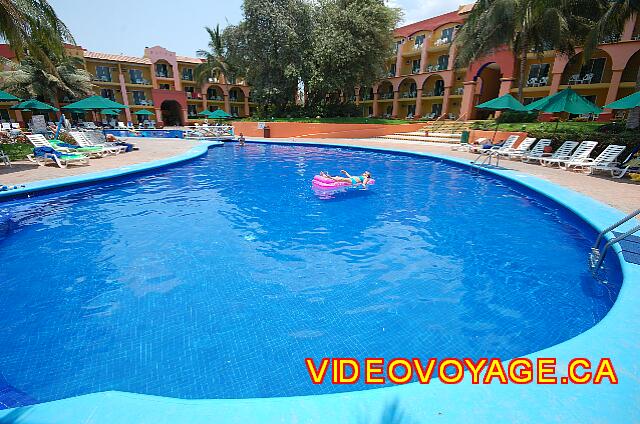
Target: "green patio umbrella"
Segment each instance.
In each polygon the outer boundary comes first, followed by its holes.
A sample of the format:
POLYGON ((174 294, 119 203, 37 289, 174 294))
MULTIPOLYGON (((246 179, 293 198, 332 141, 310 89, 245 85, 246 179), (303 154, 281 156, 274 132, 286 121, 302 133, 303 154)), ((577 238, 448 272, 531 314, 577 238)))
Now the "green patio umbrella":
POLYGON ((154 115, 154 113, 149 111, 145 109, 141 109, 143 110, 139 110, 133 113, 136 115, 145 116, 150 116, 154 115))
POLYGON ((640 107, 640 91, 639 91, 613 102, 609 104, 604 106, 604 108, 611 109, 633 109, 636 107, 640 107))
POLYGON ((121 110, 111 109, 104 109, 100 112, 104 115, 119 115, 120 111, 121 110))
MULTIPOLYGON (((551 113, 557 113, 566 112, 572 114, 601 114, 603 110, 596 105, 581 96, 570 87, 553 95, 541 99, 528 105, 526 108, 530 111, 539 111, 551 113)), ((559 122, 557 121, 554 131, 554 135, 557 130, 559 122)))
MULTIPOLYGON (((494 111, 509 111, 524 112, 528 110, 516 99, 510 94, 507 94, 480 104, 475 107, 479 109, 494 111)), ((496 119, 496 127, 492 139, 495 139, 498 130, 499 124, 496 119)))
POLYGON ((100 111, 106 109, 118 109, 118 110, 127 108, 129 107, 119 103, 106 98, 99 96, 96 95, 89 97, 62 107, 62 109, 78 109, 100 111))
POLYGON ((19 101, 21 100, 17 97, 12 95, 11 94, 4 91, 0 90, 0 102, 8 102, 19 101))
POLYGON ((213 112, 211 112, 208 116, 213 119, 229 119, 233 117, 222 109, 218 109, 213 112))
POLYGON ((35 99, 31 99, 19 103, 11 107, 11 109, 19 109, 25 111, 32 111, 53 112, 57 112, 58 109, 48 104, 39 101, 35 99))
POLYGON ((201 116, 209 117, 212 112, 208 110, 204 110, 200 112, 199 111, 198 115, 201 116))

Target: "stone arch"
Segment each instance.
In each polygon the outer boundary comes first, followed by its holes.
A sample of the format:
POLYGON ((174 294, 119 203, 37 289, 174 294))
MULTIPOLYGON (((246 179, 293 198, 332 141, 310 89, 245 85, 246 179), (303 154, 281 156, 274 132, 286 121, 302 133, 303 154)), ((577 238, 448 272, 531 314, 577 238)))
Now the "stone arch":
POLYGON ((207 86, 206 91, 206 96, 207 100, 216 101, 223 101, 224 99, 224 94, 225 94, 223 89, 220 85, 214 84, 212 84, 207 86))
POLYGON ((230 101, 241 102, 245 101, 244 100, 245 94, 243 90, 239 87, 238 86, 234 86, 229 89, 229 95, 230 101))
POLYGON ((422 86, 423 92, 424 97, 443 96, 446 85, 446 81, 440 73, 429 75, 424 81, 422 86))
POLYGON ((563 85, 574 84, 581 85, 580 82, 589 81, 587 76, 592 75, 591 83, 607 83, 611 81, 613 66, 612 56, 604 49, 598 47, 594 52, 589 62, 584 65, 584 53, 579 51, 568 59, 563 69, 560 84, 563 85), (600 59, 605 59, 603 63, 600 59), (602 69, 599 65, 602 64, 602 69))
MULTIPOLYGON (((476 75, 475 75, 473 80, 477 82, 475 96, 476 100, 474 104, 479 104, 498 97, 500 92, 500 89, 502 73, 499 63, 493 62, 487 62, 478 68, 476 75)), ((494 112, 479 110, 474 108, 474 119, 485 119, 494 112)))

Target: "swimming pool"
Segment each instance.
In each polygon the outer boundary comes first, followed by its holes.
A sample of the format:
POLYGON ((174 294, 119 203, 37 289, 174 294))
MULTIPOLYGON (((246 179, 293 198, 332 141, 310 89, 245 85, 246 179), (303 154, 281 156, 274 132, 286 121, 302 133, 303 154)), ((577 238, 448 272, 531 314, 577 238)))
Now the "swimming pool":
POLYGON ((0 370, 10 384, 42 401, 104 390, 119 390, 186 398, 223 398, 289 396, 361 389, 365 387, 311 386, 302 358, 327 356, 514 357, 565 341, 597 323, 613 304, 620 284, 619 267, 612 254, 608 285, 593 282, 584 262, 595 231, 560 207, 519 186, 439 161, 410 156, 339 149, 251 144, 214 149, 204 158, 161 173, 0 205, 12 214, 11 229, 0 242, 0 282, 3 332, 0 336, 0 370), (350 170, 371 169, 378 182, 371 190, 348 190, 329 196, 313 193, 309 181, 320 169, 334 170, 348 166, 350 170))

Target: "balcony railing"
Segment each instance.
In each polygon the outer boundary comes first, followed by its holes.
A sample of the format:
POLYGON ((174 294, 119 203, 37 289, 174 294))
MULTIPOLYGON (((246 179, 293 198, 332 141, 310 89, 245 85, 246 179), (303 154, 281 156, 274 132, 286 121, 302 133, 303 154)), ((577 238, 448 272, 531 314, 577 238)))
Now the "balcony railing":
POLYGON ((152 100, 142 99, 133 99, 133 104, 137 106, 153 106, 153 102, 152 100))
POLYGON ((456 87, 454 90, 454 94, 457 95, 463 95, 464 93, 464 88, 462 87, 456 87))
POLYGON ((224 99, 223 97, 219 96, 207 96, 207 100, 216 101, 223 101, 224 99))
POLYGON ((156 77, 165 78, 173 78, 173 77, 170 72, 168 72, 156 71, 155 73, 156 77))
POLYGON ((393 99, 394 95, 393 93, 384 93, 380 94, 380 99, 393 99))
POLYGON ((185 81, 193 81, 193 75, 187 74, 182 74, 182 80, 185 81))
POLYGON ((364 101, 371 100, 372 98, 373 97, 369 94, 365 94, 361 96, 361 99, 364 101))
POLYGON ((538 87, 547 86, 549 83, 549 77, 542 77, 538 78, 530 78, 527 82, 527 87, 538 87))
POLYGON ((444 90, 430 90, 423 93, 423 97, 439 97, 444 96, 444 90))
POLYGON ((574 74, 570 76, 567 82, 568 85, 593 84, 601 82, 601 77, 602 76, 598 77, 592 73, 588 73, 584 75, 574 74))
POLYGON ((130 83, 132 84, 139 85, 151 85, 151 82, 143 78, 141 79, 131 79, 130 83))
POLYGON ((387 77, 391 78, 395 77, 395 70, 391 71, 391 70, 387 73, 387 77))
POLYGON ((401 98, 416 98, 417 96, 417 92, 411 91, 409 92, 405 92, 401 94, 401 98))
POLYGON ((93 79, 93 81, 102 82, 113 82, 111 76, 106 75, 103 75, 99 76, 95 76, 93 79))
POLYGON ((638 34, 633 35, 632 40, 640 40, 640 33, 636 33, 638 34))
POLYGON ((603 37, 603 39, 599 42, 602 44, 611 44, 619 42, 621 39, 621 35, 619 34, 613 34, 603 37))
POLYGON ((446 65, 437 64, 435 65, 427 65, 426 70, 426 72, 434 72, 443 71, 447 70, 448 66, 448 64, 446 65))
POLYGON ((418 67, 414 67, 413 69, 412 67, 411 74, 418 74, 420 72, 420 68, 418 67))
POLYGON ((450 38, 439 38, 441 39, 436 39, 433 44, 434 47, 440 47, 444 46, 449 45, 451 44, 453 40, 450 38))

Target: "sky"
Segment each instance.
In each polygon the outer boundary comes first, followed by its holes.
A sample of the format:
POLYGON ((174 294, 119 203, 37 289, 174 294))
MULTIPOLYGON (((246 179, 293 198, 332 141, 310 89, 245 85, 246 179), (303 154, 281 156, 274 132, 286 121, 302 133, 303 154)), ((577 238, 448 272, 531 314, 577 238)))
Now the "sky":
MULTIPOLYGON (((206 48, 208 41, 204 26, 214 27, 219 23, 221 27, 239 22, 242 18, 241 5, 243 0, 207 0, 199 2, 181 1, 164 2, 155 0, 112 0, 105 3, 89 1, 67 0, 48 0, 61 18, 70 29, 77 43, 88 50, 109 53, 142 56, 145 47, 159 45, 184 56, 195 56, 195 50, 206 48), (156 6, 163 3, 161 8, 156 6)), ((388 0, 389 5, 403 9, 405 14, 404 23, 410 23, 454 10, 466 1, 454 0, 388 0)))

